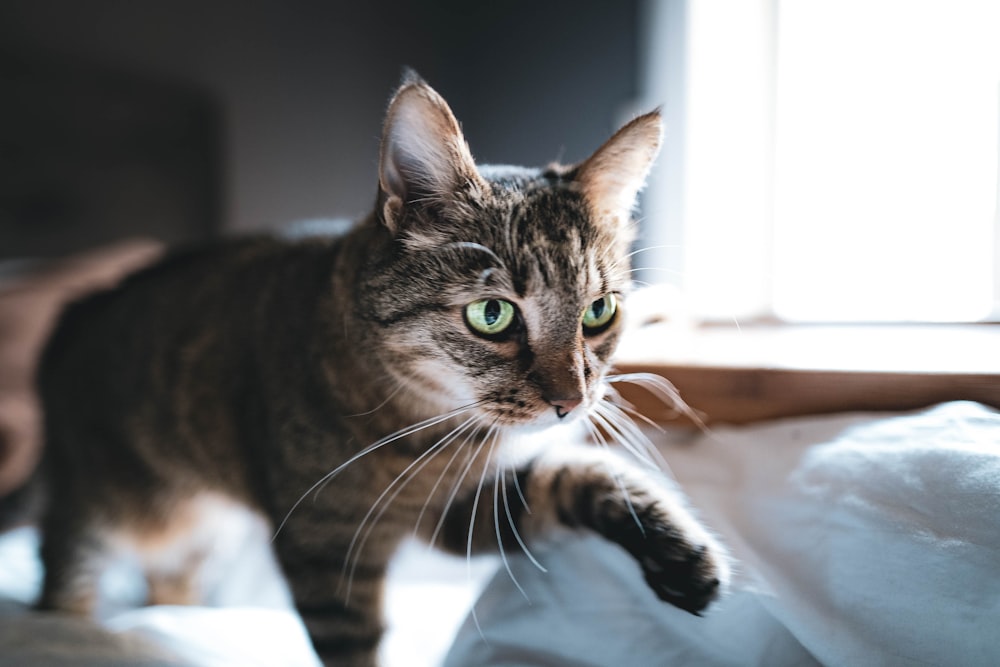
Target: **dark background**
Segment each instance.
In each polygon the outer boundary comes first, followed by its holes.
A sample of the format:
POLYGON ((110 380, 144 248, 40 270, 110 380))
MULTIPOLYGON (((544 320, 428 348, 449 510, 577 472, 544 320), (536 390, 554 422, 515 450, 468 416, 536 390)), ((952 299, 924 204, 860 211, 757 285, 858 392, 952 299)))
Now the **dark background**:
POLYGON ((378 146, 383 110, 405 64, 415 68, 451 103, 479 162, 535 164, 582 159, 598 146, 632 109, 638 86, 639 0, 592 2, 502 0, 486 3, 451 0, 428 2, 267 2, 176 0, 169 2, 93 0, 3 0, 0 11, 0 258, 53 256, 120 237, 150 235, 176 243, 218 233, 263 229, 297 220, 334 216, 358 217, 374 202, 378 146))

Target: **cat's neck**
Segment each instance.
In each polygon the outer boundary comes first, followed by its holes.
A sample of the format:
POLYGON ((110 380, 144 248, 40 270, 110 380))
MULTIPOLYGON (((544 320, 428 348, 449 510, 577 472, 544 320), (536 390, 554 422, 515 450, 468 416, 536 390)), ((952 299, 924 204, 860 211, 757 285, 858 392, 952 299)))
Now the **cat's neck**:
MULTIPOLYGON (((434 400, 426 392, 402 379, 385 356, 378 353, 380 335, 375 324, 364 315, 363 305, 358 302, 361 283, 369 279, 376 265, 387 260, 393 251, 391 237, 376 220, 369 218, 359 224, 338 242, 337 257, 332 277, 330 298, 319 306, 324 312, 323 345, 329 349, 350 350, 347 354, 324 355, 322 372, 346 418, 367 422, 372 430, 388 435, 403 425, 417 424, 444 415, 458 407, 434 400)), ((428 427, 428 435, 437 432, 438 428, 428 427)), ((451 420, 444 420, 441 427, 450 427, 451 420)))

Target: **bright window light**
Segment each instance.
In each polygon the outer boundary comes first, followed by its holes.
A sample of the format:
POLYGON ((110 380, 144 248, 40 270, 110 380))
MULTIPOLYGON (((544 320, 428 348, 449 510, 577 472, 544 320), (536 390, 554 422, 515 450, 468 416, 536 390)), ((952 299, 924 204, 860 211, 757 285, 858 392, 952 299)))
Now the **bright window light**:
POLYGON ((769 316, 796 322, 970 321, 1000 318, 1000 238, 997 213, 1000 110, 1000 0, 646 0, 647 31, 644 88, 651 104, 664 103, 668 131, 660 170, 652 175, 644 204, 647 221, 642 242, 661 251, 642 254, 643 280, 670 280, 682 287, 695 313, 710 321, 746 321, 769 316))
POLYGON ((993 308, 1000 110, 1000 5, 996 0, 952 0, 946 3, 905 0, 787 0, 778 4, 774 185, 773 308, 781 318, 800 321, 966 321, 987 318, 993 308))

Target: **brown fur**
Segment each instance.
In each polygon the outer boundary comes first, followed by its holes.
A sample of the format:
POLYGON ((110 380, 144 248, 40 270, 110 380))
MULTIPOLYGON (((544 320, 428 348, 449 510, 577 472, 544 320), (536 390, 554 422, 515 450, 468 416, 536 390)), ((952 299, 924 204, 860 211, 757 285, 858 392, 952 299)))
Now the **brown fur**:
POLYGON ((597 328, 582 327, 580 313, 607 294, 624 295, 629 283, 630 209, 660 143, 659 115, 638 117, 581 165, 542 170, 476 167, 446 102, 424 83, 410 75, 396 94, 386 117, 376 211, 342 238, 289 242, 273 239, 246 240, 174 255, 119 287, 69 308, 48 348, 40 375, 49 441, 44 470, 51 494, 42 552, 47 571, 41 607, 88 613, 95 601, 97 577, 113 550, 131 548, 142 556, 154 601, 191 599, 193 572, 213 533, 198 524, 202 506, 236 501, 257 509, 277 527, 275 549, 313 643, 326 665, 372 665, 380 635, 383 573, 400 540, 413 532, 450 550, 517 549, 520 540, 556 522, 596 530, 634 553, 657 595, 695 613, 715 597, 727 570, 718 548, 659 478, 603 452, 566 448, 556 430, 546 451, 516 466, 505 462, 506 441, 521 428, 556 425, 565 417, 583 417, 604 399, 606 371, 620 332, 622 313, 597 328), (464 307, 483 298, 514 303, 516 318, 498 335, 476 334, 464 307), (530 515, 512 491, 523 490, 530 515))

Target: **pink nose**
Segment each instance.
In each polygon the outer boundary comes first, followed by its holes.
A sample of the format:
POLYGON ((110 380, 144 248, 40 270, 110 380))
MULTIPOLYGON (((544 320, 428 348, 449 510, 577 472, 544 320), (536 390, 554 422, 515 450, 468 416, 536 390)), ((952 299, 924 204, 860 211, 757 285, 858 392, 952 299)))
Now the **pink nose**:
POLYGON ((558 399, 550 400, 549 403, 555 407, 557 415, 560 419, 564 418, 574 409, 579 406, 583 401, 579 398, 570 398, 566 399, 558 399))

